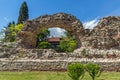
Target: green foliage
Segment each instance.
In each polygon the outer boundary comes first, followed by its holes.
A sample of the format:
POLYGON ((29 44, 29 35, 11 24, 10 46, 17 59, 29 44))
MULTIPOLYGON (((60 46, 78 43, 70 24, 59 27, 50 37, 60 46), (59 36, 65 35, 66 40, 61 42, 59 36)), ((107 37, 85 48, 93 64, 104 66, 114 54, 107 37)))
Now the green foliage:
MULTIPOLYGON (((67 74, 66 72, 62 72, 60 71, 61 72, 56 71, 58 72, 52 71, 1 71, 0 74, 0 80, 71 80, 67 74)), ((103 72, 103 74, 96 80, 120 80, 120 72, 103 72)), ((87 76, 84 76, 83 80, 91 80, 88 74, 85 75, 87 76)))
POLYGON ((67 51, 67 52, 71 52, 76 48, 77 44, 76 40, 70 40, 67 45, 68 46, 67 51))
POLYGON ((67 41, 61 40, 59 45, 58 50, 61 52, 66 52, 67 48, 67 43, 68 45, 67 41))
POLYGON ((85 71, 86 68, 86 70, 92 78, 92 80, 95 80, 95 78, 100 76, 101 74, 100 66, 98 64, 90 63, 88 63, 85 67, 83 64, 79 63, 73 63, 69 65, 68 66, 67 71, 68 69, 68 74, 72 79, 73 80, 79 80, 79 76, 80 77, 82 77, 80 79, 82 79, 84 75, 85 71))
POLYGON ((83 56, 86 55, 86 49, 83 49, 81 52, 81 53, 83 56))
POLYGON ((28 11, 28 7, 26 2, 24 1, 21 6, 20 8, 18 20, 17 24, 23 23, 23 21, 25 21, 29 18, 28 11))
POLYGON ((23 24, 17 24, 15 28, 16 33, 20 31, 21 31, 22 27, 23 29, 23 24))
POLYGON ((81 79, 82 80, 83 77, 85 72, 84 69, 84 65, 80 63, 73 63, 69 65, 68 66, 67 68, 68 74, 72 79, 73 80, 77 80, 81 79))
POLYGON ((40 41, 46 41, 47 37, 50 35, 50 31, 48 29, 44 28, 43 29, 42 28, 40 32, 37 36, 37 40, 40 41))
POLYGON ((4 41, 7 42, 14 42, 15 40, 16 35, 15 30, 15 25, 13 21, 12 23, 10 22, 7 27, 6 26, 4 31, 5 33, 5 37, 4 41))
POLYGON ((5 38, 2 40, 5 42, 14 42, 16 40, 16 36, 19 31, 21 31, 22 27, 23 29, 23 24, 14 25, 16 24, 13 22, 12 23, 10 22, 7 27, 6 26, 4 31, 5 35, 5 38))
POLYGON ((5 47, 9 48, 13 48, 14 47, 10 44, 5 47))
POLYGON ((73 35, 72 35, 67 32, 65 32, 66 37, 70 39, 74 39, 73 35))
POLYGON ((61 40, 59 46, 60 47, 58 47, 60 52, 70 52, 74 51, 75 47, 76 49, 77 44, 76 40, 71 40, 67 41, 65 40, 61 40))
POLYGON ((92 80, 96 80, 95 79, 98 75, 99 77, 101 73, 100 69, 100 66, 97 64, 89 63, 86 65, 86 69, 91 77, 92 77, 92 80))
POLYGON ((88 50, 84 49, 81 51, 81 54, 84 56, 88 56, 89 54, 88 50))
POLYGON ((37 47, 39 48, 46 49, 50 48, 50 44, 46 41, 41 41, 43 42, 39 42, 37 47))
POLYGON ((5 35, 5 37, 6 38, 2 39, 2 41, 7 42, 14 42, 16 40, 16 36, 19 31, 21 31, 22 27, 23 29, 23 24, 21 24, 22 22, 28 19, 28 8, 26 2, 22 2, 24 3, 22 4, 19 12, 18 24, 17 22, 18 26, 17 24, 16 26, 14 21, 9 23, 7 26, 7 28, 6 26, 4 31, 5 35))
POLYGON ((47 38, 50 34, 49 30, 45 28, 43 28, 37 36, 37 43, 36 44, 38 45, 35 45, 39 48, 43 48, 43 49, 51 47, 49 46, 51 45, 47 42, 47 38))

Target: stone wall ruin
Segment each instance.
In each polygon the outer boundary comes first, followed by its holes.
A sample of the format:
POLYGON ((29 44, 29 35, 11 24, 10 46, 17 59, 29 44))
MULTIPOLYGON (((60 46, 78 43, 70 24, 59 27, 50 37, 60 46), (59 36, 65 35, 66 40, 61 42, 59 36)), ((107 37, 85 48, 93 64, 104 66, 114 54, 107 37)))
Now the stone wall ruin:
POLYGON ((100 19, 97 25, 97 26, 93 27, 95 28, 91 30, 89 29, 84 29, 82 23, 74 16, 70 14, 62 13, 56 13, 58 14, 48 15, 41 16, 35 19, 26 21, 24 23, 24 27, 22 31, 18 33, 17 37, 17 41, 19 45, 19 47, 31 49, 32 48, 36 48, 36 44, 37 38, 36 40, 36 35, 39 34, 41 29, 44 28, 49 28, 58 27, 64 29, 68 32, 75 36, 78 43, 78 48, 83 47, 89 47, 95 49, 116 49, 120 50, 120 30, 120 17, 118 16, 111 16, 103 18, 100 19))
POLYGON ((82 46, 81 45, 80 39, 80 35, 82 34, 84 29, 81 22, 74 16, 73 16, 69 14, 63 13, 56 13, 58 14, 48 15, 41 16, 35 19, 26 21, 24 24, 24 29, 20 32, 18 34, 17 42, 18 42, 20 47, 25 48, 35 48, 36 46, 37 38, 36 40, 36 35, 40 33, 40 30, 43 28, 48 28, 57 27, 62 28, 69 32, 70 33, 75 36, 78 43, 78 47, 82 46))

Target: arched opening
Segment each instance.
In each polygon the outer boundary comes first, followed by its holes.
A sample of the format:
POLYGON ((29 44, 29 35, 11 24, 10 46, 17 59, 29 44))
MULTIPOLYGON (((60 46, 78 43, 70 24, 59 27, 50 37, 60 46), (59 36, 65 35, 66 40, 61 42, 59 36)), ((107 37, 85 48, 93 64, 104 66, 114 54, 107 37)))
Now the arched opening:
POLYGON ((75 36, 70 33, 69 33, 64 29, 57 27, 52 27, 54 28, 49 28, 47 29, 43 28, 37 36, 37 39, 36 48, 48 49, 50 49, 48 48, 53 49, 59 52, 70 52, 75 51, 73 50, 77 48, 77 39, 76 41, 75 36))

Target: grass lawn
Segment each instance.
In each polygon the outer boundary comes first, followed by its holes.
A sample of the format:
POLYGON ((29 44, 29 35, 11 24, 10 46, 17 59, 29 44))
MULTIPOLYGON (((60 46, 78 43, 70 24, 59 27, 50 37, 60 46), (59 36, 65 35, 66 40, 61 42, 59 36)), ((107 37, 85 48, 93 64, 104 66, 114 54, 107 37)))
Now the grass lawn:
MULTIPOLYGON (((72 80, 68 77, 67 72, 30 72, 26 71, 28 72, 0 72, 0 80, 72 80)), ((103 72, 101 76, 95 80, 120 80, 120 72, 103 72)), ((86 73, 84 79, 82 80, 92 80, 90 76, 86 73)))

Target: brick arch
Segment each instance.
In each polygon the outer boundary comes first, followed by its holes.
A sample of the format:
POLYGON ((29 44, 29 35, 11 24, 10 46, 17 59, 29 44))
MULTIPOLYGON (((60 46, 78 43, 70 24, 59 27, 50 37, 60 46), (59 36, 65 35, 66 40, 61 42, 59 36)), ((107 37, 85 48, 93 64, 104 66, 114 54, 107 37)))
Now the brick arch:
POLYGON ((36 35, 39 34, 41 29, 44 28, 49 28, 58 27, 64 29, 73 35, 75 35, 76 39, 78 43, 78 47, 80 47, 81 46, 80 37, 82 33, 83 29, 84 30, 81 22, 74 16, 70 14, 62 13, 56 13, 58 14, 48 15, 41 16, 35 19, 26 21, 24 23, 24 27, 21 32, 18 33, 17 37, 17 41, 20 47, 25 48, 34 48, 36 47, 36 43, 37 39, 36 40, 36 35))

